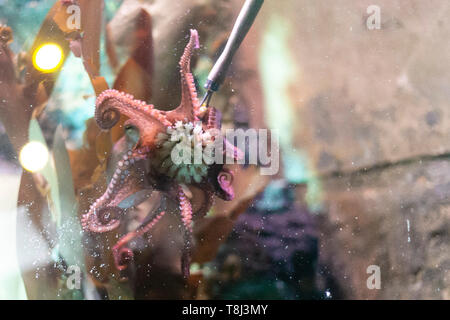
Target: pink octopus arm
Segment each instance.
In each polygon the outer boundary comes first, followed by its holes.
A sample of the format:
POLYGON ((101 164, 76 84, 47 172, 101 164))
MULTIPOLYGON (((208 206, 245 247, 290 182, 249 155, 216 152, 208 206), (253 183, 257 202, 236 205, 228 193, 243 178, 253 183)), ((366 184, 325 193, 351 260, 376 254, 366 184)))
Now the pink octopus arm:
POLYGON ((193 50, 199 48, 199 40, 197 31, 191 28, 190 33, 190 39, 179 62, 181 81, 181 104, 174 110, 167 112, 167 118, 174 123, 175 121, 192 122, 198 119, 200 104, 198 99, 193 76, 190 70, 190 63, 193 50))
POLYGON ((164 216, 165 212, 163 211, 153 218, 149 223, 141 225, 137 230, 128 233, 124 236, 120 238, 118 242, 113 246, 112 250, 116 267, 119 271, 123 271, 127 268, 128 264, 132 259, 134 255, 131 249, 126 246, 129 242, 135 238, 144 234, 150 231, 159 220, 164 216))
POLYGON ((190 260, 190 256, 192 243, 193 239, 192 234, 192 207, 190 202, 183 190, 181 186, 178 186, 178 193, 179 207, 184 228, 184 245, 182 253, 181 266, 183 276, 186 278, 189 276, 190 260))
POLYGON ((120 203, 140 190, 145 189, 145 173, 142 164, 138 164, 138 162, 147 158, 147 149, 143 148, 135 151, 128 151, 118 163, 117 167, 104 194, 92 204, 88 212, 82 217, 81 222, 83 229, 99 233, 107 232, 116 229, 119 225, 124 211, 119 207, 120 203))

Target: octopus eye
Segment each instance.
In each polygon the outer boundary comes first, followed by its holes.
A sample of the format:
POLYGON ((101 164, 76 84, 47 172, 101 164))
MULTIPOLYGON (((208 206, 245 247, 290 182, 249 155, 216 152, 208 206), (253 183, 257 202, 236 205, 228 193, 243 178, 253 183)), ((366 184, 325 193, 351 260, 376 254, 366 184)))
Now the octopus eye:
POLYGON ((134 146, 138 143, 140 136, 139 130, 135 127, 131 125, 127 125, 125 128, 125 132, 126 140, 130 147, 132 147, 134 146))

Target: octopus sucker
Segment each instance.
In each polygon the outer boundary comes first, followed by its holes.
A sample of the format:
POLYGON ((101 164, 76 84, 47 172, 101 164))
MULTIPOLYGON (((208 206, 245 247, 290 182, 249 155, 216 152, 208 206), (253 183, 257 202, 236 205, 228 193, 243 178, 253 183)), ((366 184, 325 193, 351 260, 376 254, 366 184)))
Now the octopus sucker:
POLYGON ((179 207, 184 228, 184 244, 182 252, 181 270, 184 277, 187 278, 189 275, 190 260, 191 248, 193 240, 192 234, 193 230, 193 224, 192 217, 193 213, 192 210, 192 206, 183 189, 181 186, 178 186, 178 195, 179 207))

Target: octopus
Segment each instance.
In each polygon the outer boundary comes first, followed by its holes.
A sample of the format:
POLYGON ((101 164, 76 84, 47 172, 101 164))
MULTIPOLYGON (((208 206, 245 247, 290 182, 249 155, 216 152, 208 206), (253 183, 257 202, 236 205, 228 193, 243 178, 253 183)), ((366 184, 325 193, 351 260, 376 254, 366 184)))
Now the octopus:
MULTIPOLYGON (((113 175, 107 183, 106 191, 90 207, 87 213, 82 215, 81 222, 84 232, 94 234, 106 233, 118 228, 123 221, 129 207, 134 206, 143 201, 136 196, 141 190, 156 190, 165 192, 173 197, 178 205, 181 225, 183 229, 183 247, 181 257, 181 270, 184 277, 189 276, 190 260, 193 241, 193 218, 205 216, 213 204, 215 196, 228 201, 232 200, 234 196, 232 185, 233 173, 223 165, 224 161, 207 161, 207 157, 193 163, 178 163, 173 160, 173 150, 182 145, 203 150, 220 140, 222 148, 219 155, 214 153, 214 159, 230 157, 236 160, 242 156, 241 152, 222 136, 210 134, 212 130, 221 131, 221 116, 219 111, 213 107, 207 107, 199 102, 193 76, 190 70, 190 62, 194 49, 200 48, 197 30, 190 30, 190 37, 179 62, 179 68, 181 80, 181 101, 178 107, 170 111, 159 110, 152 105, 136 99, 132 95, 112 89, 105 90, 96 98, 95 117, 97 125, 104 130, 110 130, 117 122, 122 114, 128 118, 124 125, 129 148, 118 162, 113 175), (197 211, 193 212, 192 200, 189 196, 189 190, 192 186, 204 193, 203 202, 197 211), (134 197, 133 201, 127 201, 134 197)), ((120 271, 126 270, 134 255, 128 245, 131 240, 150 231, 164 215, 165 211, 150 214, 137 229, 122 236, 112 248, 115 266, 120 271)))

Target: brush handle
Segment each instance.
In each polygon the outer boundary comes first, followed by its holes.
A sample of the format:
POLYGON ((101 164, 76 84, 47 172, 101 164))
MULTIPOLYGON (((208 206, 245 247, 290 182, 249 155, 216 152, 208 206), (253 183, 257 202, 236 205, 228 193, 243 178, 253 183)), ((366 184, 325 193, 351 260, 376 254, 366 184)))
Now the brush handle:
POLYGON ((207 81, 204 87, 209 91, 217 91, 224 80, 228 68, 234 55, 248 32, 254 21, 264 1, 265 0, 246 0, 237 18, 230 35, 227 41, 226 46, 207 77, 207 81))

